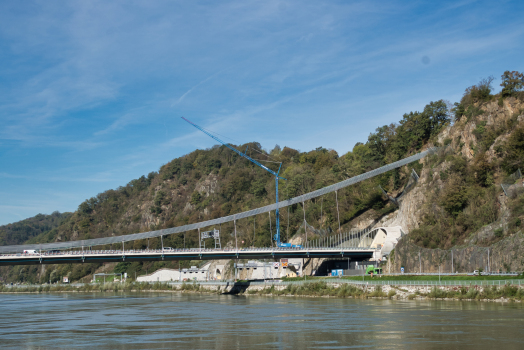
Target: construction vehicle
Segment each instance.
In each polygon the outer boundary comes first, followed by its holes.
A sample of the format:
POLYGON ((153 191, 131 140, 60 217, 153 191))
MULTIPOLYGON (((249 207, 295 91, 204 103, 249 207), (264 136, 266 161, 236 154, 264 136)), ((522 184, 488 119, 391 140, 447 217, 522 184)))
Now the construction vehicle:
POLYGON ((377 275, 382 274, 382 268, 376 267, 373 265, 368 265, 366 269, 366 275, 373 275, 373 274, 377 275))

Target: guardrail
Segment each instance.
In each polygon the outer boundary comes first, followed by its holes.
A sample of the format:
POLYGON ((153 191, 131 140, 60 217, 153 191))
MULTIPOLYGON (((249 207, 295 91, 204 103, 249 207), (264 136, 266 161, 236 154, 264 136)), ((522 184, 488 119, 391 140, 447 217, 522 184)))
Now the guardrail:
POLYGON ((75 250, 53 251, 55 252, 43 251, 40 253, 20 253, 0 254, 0 257, 29 257, 73 255, 81 256, 107 254, 117 254, 121 255, 136 254, 141 254, 156 253, 154 254, 184 253, 188 252, 193 253, 234 252, 290 252, 305 252, 328 251, 333 251, 337 252, 342 251, 363 251, 376 250, 376 249, 365 247, 342 247, 302 248, 291 248, 276 247, 272 248, 244 248, 236 249, 232 248, 218 249, 211 248, 203 249, 196 248, 174 249, 154 249, 136 250, 132 249, 128 250, 75 250))
MULTIPOLYGON (((470 272, 458 273, 459 272, 451 273, 440 273, 435 273, 385 273, 381 276, 439 276, 437 275, 444 276, 479 276, 470 272)), ((517 276, 522 272, 511 271, 513 272, 482 272, 480 276, 517 276)))

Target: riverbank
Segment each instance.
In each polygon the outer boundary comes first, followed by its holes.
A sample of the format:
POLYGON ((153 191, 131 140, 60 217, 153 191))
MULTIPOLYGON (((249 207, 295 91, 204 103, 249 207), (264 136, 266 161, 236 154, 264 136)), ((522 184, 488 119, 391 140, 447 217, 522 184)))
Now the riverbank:
POLYGON ((456 300, 477 301, 524 302, 524 286, 506 284, 486 286, 479 285, 459 286, 406 285, 386 284, 381 285, 363 284, 353 284, 342 281, 338 282, 313 281, 309 282, 280 284, 281 283, 258 284, 243 282, 199 283, 138 283, 134 282, 126 283, 119 283, 68 285, 12 286, 0 286, 0 293, 47 293, 80 292, 168 292, 225 294, 273 296, 312 297, 355 298, 365 299, 372 298, 402 300, 456 300))

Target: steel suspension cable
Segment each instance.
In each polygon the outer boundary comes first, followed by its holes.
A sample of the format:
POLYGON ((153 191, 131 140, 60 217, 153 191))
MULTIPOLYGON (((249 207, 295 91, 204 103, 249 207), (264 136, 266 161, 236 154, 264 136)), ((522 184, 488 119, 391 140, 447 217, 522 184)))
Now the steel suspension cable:
POLYGON ((20 245, 0 246, 0 253, 16 252, 26 249, 44 249, 42 250, 79 248, 82 246, 94 246, 110 244, 138 240, 187 231, 193 230, 222 223, 229 222, 267 212, 309 200, 337 190, 363 181, 421 159, 428 155, 436 152, 437 148, 431 148, 427 150, 406 158, 334 184, 281 202, 250 210, 243 212, 201 222, 170 228, 153 231, 117 236, 74 241, 20 245))
POLYGON ((307 226, 306 217, 305 206, 305 202, 302 202, 303 208, 304 223, 305 237, 305 245, 307 249, 307 243, 308 245, 307 238, 307 226))
POLYGON ((339 230, 340 240, 340 244, 342 244, 342 235, 341 230, 340 217, 339 213, 338 196, 338 190, 335 191, 336 199, 337 214, 338 220, 339 230))

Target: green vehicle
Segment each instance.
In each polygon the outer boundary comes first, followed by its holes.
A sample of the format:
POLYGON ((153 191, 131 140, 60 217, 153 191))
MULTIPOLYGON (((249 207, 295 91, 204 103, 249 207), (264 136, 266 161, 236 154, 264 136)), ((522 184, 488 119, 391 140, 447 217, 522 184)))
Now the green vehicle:
POLYGON ((368 265, 366 269, 366 274, 368 275, 373 274, 375 275, 382 274, 382 268, 379 268, 372 265, 368 265))

